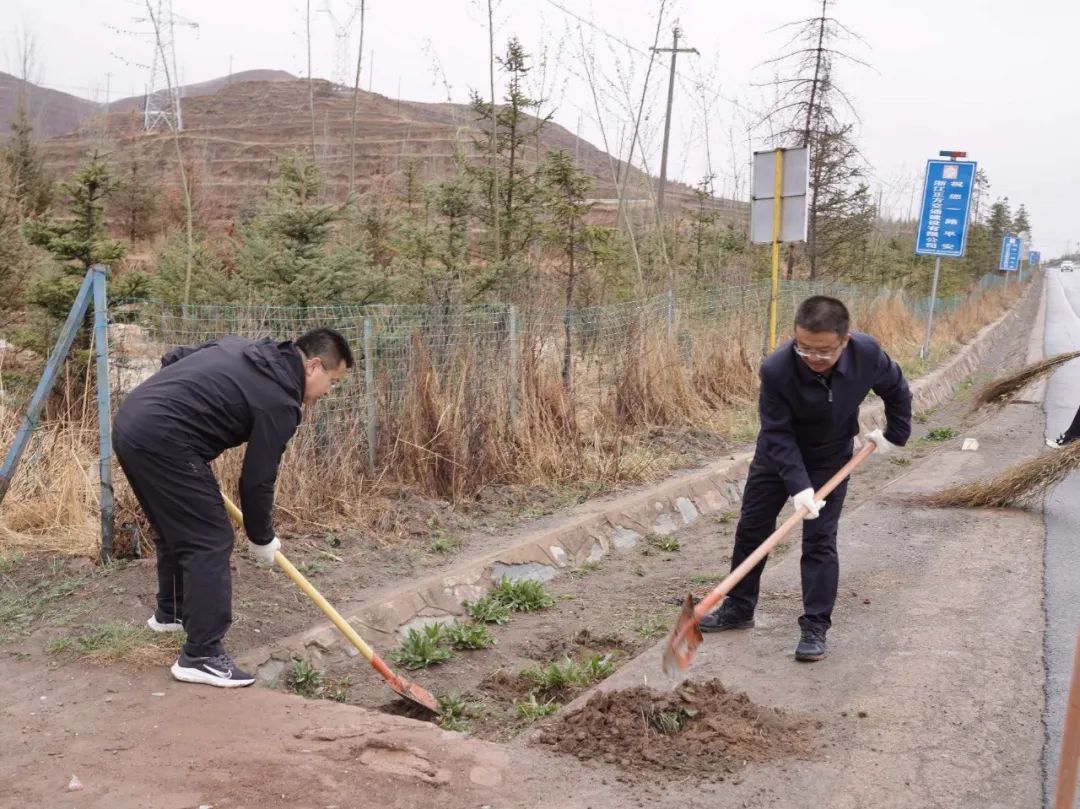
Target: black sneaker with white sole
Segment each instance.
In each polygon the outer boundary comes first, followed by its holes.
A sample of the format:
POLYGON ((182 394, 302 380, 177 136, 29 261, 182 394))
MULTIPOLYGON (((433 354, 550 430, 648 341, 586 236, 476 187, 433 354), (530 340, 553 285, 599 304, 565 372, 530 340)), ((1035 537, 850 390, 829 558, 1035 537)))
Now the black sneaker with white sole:
POLYGON ((248 686, 256 682, 254 677, 239 669, 227 654, 205 657, 192 657, 182 652, 171 668, 172 675, 179 681, 212 685, 218 687, 231 688, 248 686))
POLYGON ((753 613, 741 614, 731 608, 725 603, 718 609, 702 617, 699 623, 699 627, 702 632, 718 632, 753 628, 755 624, 753 613))
POLYGON ((156 633, 166 633, 183 631, 183 624, 181 619, 172 618, 161 616, 155 612, 147 621, 147 625, 150 630, 156 633))

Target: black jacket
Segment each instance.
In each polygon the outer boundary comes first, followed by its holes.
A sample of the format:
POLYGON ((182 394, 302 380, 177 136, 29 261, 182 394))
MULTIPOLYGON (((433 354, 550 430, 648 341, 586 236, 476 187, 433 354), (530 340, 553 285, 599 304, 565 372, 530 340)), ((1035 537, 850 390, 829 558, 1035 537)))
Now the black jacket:
POLYGON ((760 370, 761 385, 759 403, 760 431, 757 442, 756 459, 781 476, 792 495, 812 486, 806 469, 821 463, 828 464, 851 451, 851 442, 859 430, 859 407, 871 389, 884 401, 886 420, 885 439, 901 447, 907 442, 911 431, 911 393, 901 370, 873 337, 853 332, 850 340, 828 377, 816 373, 794 352, 793 341, 787 341, 765 360, 760 370))
POLYGON ((178 347, 161 358, 162 369, 131 391, 124 399, 114 419, 114 429, 134 445, 167 453, 169 445, 188 448, 209 463, 225 450, 247 442, 240 481, 240 494, 246 533, 256 544, 266 544, 273 539, 272 509, 279 462, 300 421, 305 381, 304 365, 298 350, 291 342, 275 343, 268 339, 254 341, 234 336, 228 336, 195 347, 178 347))

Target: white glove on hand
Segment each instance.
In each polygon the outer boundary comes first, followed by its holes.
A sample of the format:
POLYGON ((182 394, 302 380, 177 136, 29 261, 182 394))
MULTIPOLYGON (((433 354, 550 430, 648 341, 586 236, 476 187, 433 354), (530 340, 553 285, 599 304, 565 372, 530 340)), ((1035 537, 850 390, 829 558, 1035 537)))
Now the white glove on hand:
POLYGON ((825 500, 814 500, 814 490, 811 488, 806 488, 792 497, 793 503, 796 510, 803 506, 806 509, 807 513, 804 519, 811 520, 819 517, 820 511, 825 505, 825 500))
POLYGON ((880 455, 889 452, 893 446, 884 436, 880 429, 875 429, 869 433, 864 437, 866 441, 874 443, 876 446, 875 452, 880 455))
POLYGON ((249 548, 252 554, 258 562, 273 566, 275 554, 282 547, 279 539, 275 536, 270 543, 260 545, 249 541, 249 548))

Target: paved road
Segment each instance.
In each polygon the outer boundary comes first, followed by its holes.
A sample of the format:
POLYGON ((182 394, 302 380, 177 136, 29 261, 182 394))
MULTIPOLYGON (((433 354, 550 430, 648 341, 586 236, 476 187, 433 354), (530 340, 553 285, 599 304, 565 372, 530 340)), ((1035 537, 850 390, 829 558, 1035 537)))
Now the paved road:
MULTIPOLYGON (((1077 635, 1080 626, 1080 472, 1075 472, 1048 497, 1046 504, 1045 599, 1046 620, 1045 653, 1047 674, 1046 687, 1046 712, 1047 742, 1044 756, 1047 806, 1052 799, 1066 702, 1077 635)), ((1047 356, 1080 348, 1080 273, 1047 272, 1045 350, 1047 356)), ((1045 406, 1048 437, 1055 437, 1065 430, 1080 404, 1080 361, 1075 361, 1056 372, 1047 387, 1045 406)))

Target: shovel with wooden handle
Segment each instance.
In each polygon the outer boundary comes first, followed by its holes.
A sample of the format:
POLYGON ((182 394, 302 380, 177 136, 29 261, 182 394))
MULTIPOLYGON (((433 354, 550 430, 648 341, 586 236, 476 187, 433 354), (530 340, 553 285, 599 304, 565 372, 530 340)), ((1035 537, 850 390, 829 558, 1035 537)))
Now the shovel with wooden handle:
MULTIPOLYGON (((688 667, 703 639, 699 626, 700 619, 712 611, 721 601, 779 542, 794 527, 804 519, 807 513, 805 507, 800 507, 716 587, 695 606, 692 595, 688 593, 682 609, 664 649, 662 663, 664 672, 670 676, 688 667)), ((851 474, 856 467, 872 454, 876 447, 873 442, 869 442, 814 494, 815 501, 824 499, 851 474)))
MULTIPOLYGON (((430 711, 439 714, 440 710, 438 702, 428 691, 392 671, 373 649, 364 641, 347 621, 338 612, 291 563, 281 552, 277 550, 273 560, 288 576, 322 611, 363 656, 397 694, 430 711)), ((222 497, 227 511, 232 519, 239 525, 243 525, 243 515, 239 508, 222 492, 222 497)))

